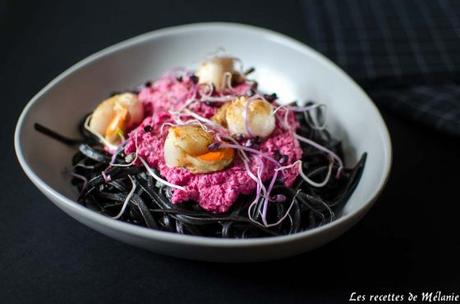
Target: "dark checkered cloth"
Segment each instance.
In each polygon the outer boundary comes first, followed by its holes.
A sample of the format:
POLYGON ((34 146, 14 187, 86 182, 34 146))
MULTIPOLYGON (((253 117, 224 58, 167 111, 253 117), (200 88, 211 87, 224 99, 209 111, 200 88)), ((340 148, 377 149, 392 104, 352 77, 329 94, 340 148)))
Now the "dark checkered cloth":
POLYGON ((313 0, 302 2, 308 35, 307 39, 310 45, 333 60, 359 82, 377 103, 392 109, 405 116, 424 123, 451 134, 460 135, 460 0, 313 0))

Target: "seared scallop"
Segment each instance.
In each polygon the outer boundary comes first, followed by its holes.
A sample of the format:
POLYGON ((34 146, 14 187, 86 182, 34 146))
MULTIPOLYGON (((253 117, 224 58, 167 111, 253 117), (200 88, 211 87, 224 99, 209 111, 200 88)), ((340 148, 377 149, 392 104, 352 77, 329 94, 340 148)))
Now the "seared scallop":
POLYGON ((214 141, 213 135, 205 130, 200 126, 193 125, 187 126, 175 126, 170 128, 164 144, 164 159, 168 167, 183 167, 194 173, 205 173, 219 171, 230 165, 234 157, 234 153, 233 149, 229 148, 216 149, 211 151, 209 147, 214 141))
POLYGON ((275 118, 273 112, 273 106, 265 100, 258 98, 250 98, 242 96, 225 105, 220 108, 213 118, 213 120, 225 127, 234 135, 242 135, 248 137, 253 137, 257 136, 263 138, 269 136, 275 128, 275 118))
POLYGON ((201 84, 211 84, 215 87, 217 91, 223 90, 227 84, 227 81, 239 80, 243 77, 235 69, 235 59, 231 57, 219 57, 217 56, 210 59, 203 61, 197 69, 196 74, 201 84))
POLYGON ((129 93, 125 93, 117 95, 105 100, 98 105, 92 114, 89 126, 90 131, 101 136, 108 142, 112 144, 119 143, 123 137, 126 130, 142 122, 144 115, 144 109, 142 104, 138 99, 136 95, 129 93))

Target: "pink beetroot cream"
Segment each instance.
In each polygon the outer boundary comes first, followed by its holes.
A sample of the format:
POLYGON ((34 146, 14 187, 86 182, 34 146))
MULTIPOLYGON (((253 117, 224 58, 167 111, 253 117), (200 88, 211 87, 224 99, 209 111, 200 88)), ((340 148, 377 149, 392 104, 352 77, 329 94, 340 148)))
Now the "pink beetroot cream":
MULTIPOLYGON (((138 96, 143 103, 148 114, 140 126, 130 132, 125 152, 130 153, 136 152, 136 140, 138 156, 143 158, 151 167, 157 169, 164 178, 170 183, 184 187, 185 190, 174 189, 172 199, 174 204, 191 200, 199 203, 202 208, 211 212, 220 213, 228 211, 240 194, 251 194, 256 192, 256 182, 250 178, 241 159, 236 155, 233 163, 223 171, 203 174, 194 174, 183 168, 170 168, 166 166, 163 154, 163 145, 168 132, 168 125, 164 126, 161 133, 162 124, 174 123, 169 112, 179 109, 193 95, 198 86, 187 76, 179 80, 172 76, 166 75, 148 87, 143 88, 138 96)), ((268 156, 275 157, 280 153, 287 156, 286 164, 291 164, 302 157, 302 152, 298 142, 294 137, 291 131, 284 130, 278 123, 279 119, 277 119, 277 126, 274 132, 260 144, 259 150, 268 156)), ((266 181, 273 177, 276 165, 268 160, 247 153, 250 158, 250 165, 252 172, 257 172, 257 167, 263 162, 262 180, 266 181)), ((209 118, 217 111, 218 107, 207 105, 201 102, 191 105, 190 109, 201 116, 209 118)), ((294 167, 287 170, 280 176, 287 187, 291 186, 298 175, 298 168, 294 167)), ((244 94, 250 87, 246 84, 242 84, 234 88, 237 93, 244 94)), ((289 125, 295 129, 299 126, 294 116, 291 112, 288 118, 289 125)), ((282 115, 280 110, 276 115, 282 115)))

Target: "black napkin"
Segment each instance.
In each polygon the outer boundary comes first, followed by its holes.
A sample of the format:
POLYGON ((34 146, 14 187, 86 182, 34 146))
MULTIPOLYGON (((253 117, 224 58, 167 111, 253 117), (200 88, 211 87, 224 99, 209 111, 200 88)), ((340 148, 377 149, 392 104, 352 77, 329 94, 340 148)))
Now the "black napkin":
POLYGON ((305 22, 310 45, 330 58, 357 80, 377 103, 392 109, 411 119, 419 121, 450 134, 460 135, 460 1, 450 0, 371 0, 314 0, 302 2, 305 22))

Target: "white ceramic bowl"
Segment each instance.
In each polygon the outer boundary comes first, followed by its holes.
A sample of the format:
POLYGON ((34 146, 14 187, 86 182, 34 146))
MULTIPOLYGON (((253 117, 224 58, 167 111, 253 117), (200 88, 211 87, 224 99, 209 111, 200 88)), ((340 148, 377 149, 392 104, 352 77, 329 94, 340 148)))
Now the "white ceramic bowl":
POLYGON ((382 189, 389 175, 391 160, 391 143, 386 127, 376 107, 358 85, 330 61, 308 47, 286 36, 267 30, 246 25, 223 23, 204 23, 174 27, 151 32, 120 43, 99 52, 74 65, 51 82, 30 101, 22 113, 17 124, 15 136, 15 148, 19 162, 30 179, 55 205, 80 222, 115 239, 159 253, 183 258, 212 261, 236 262, 270 260, 289 256, 310 250, 334 239, 355 224, 369 209, 382 189), (77 193, 63 172, 65 168, 69 168, 72 154, 76 151, 34 131, 33 124, 38 122, 69 136, 77 136, 77 127, 79 120, 112 91, 132 88, 150 79, 155 79, 172 67, 183 66, 194 67, 202 58, 221 47, 227 52, 242 59, 245 64, 256 67, 254 77, 259 83, 261 89, 277 93, 283 101, 311 99, 328 105, 328 117, 329 127, 333 134, 344 142, 347 162, 353 162, 364 152, 368 153, 367 161, 360 183, 339 216, 334 222, 318 228, 293 235, 267 238, 240 240, 188 236, 146 229, 111 219, 83 207, 75 202, 77 193))

